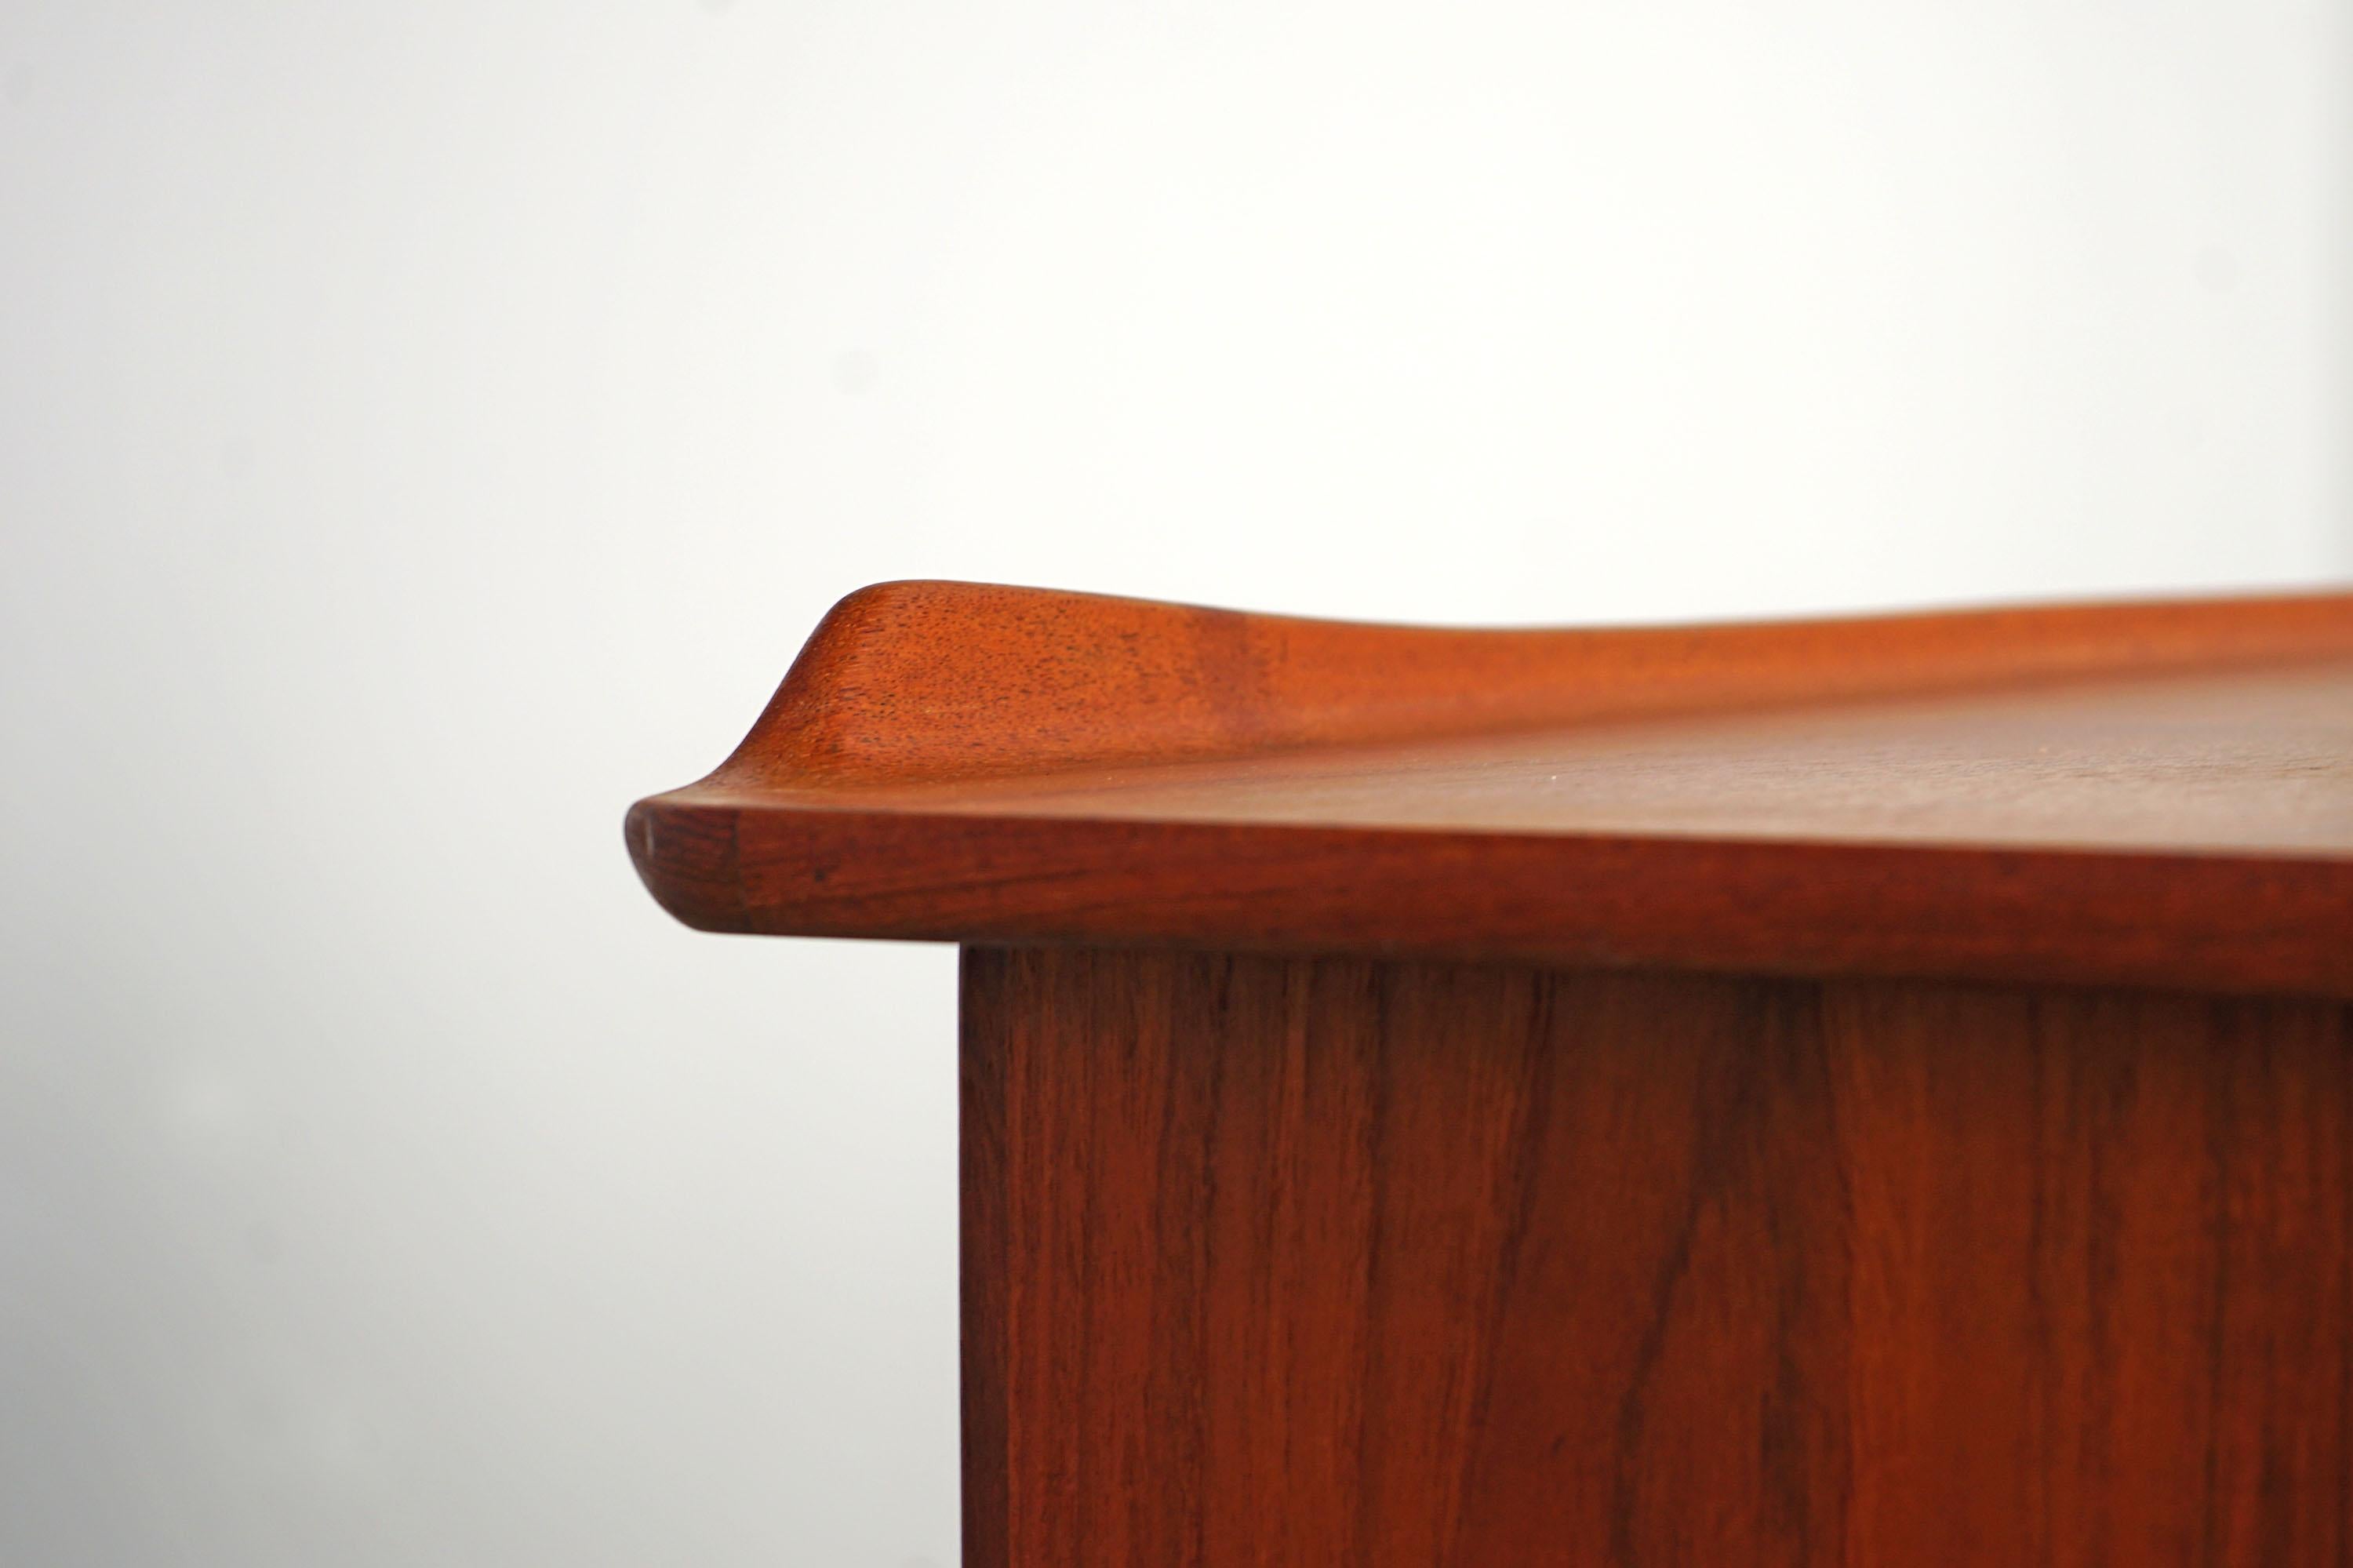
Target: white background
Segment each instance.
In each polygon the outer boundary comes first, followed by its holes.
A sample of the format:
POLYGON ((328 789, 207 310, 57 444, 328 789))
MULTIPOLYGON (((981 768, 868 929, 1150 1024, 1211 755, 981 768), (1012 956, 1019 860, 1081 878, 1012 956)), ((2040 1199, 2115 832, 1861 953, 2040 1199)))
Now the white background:
POLYGON ((1472 621, 1650 618, 2322 580, 2353 567, 2353 4, 2275 1, 1601 5, 677 3, 128 4, 10 0, 0 38, 0 1561, 14 1564, 940 1564, 956 1555, 951 952, 707 938, 669 925, 633 884, 618 832, 629 799, 697 775, 733 744, 828 601, 871 579, 954 575, 1335 614, 1472 621))

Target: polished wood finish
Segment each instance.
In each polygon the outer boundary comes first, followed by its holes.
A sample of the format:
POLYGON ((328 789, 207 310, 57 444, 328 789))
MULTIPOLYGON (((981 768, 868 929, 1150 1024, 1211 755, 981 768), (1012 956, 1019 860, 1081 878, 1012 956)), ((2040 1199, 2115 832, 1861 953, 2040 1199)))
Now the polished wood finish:
POLYGON ((1759 623, 1589 630, 1447 629, 1324 621, 1032 588, 921 581, 881 584, 848 596, 825 618, 743 746, 712 779, 735 784, 882 783, 1366 743, 2101 676, 2215 669, 2325 657, 2353 659, 2353 594, 2059 606, 1759 623))
POLYGON ((2353 596, 2078 607, 1701 629, 1480 632, 1336 625, 1031 590, 902 583, 852 595, 826 620, 749 737, 711 778, 633 808, 628 846, 648 887, 680 918, 708 930, 944 939, 965 944, 962 1074, 965 1557, 973 1568, 1513 1568, 1522 1564, 2353 1564, 2353 596))
POLYGON ((1963 985, 1560 973, 1523 968, 1050 949, 967 950, 963 1045, 966 1562, 973 1568, 1601 1563, 2342 1564, 2353 1548, 2353 1011, 2341 1003, 1963 985))
POLYGON ((1708 629, 1461 632, 1308 622, 1029 590, 903 583, 855 595, 828 618, 751 736, 711 779, 638 804, 628 836, 645 882, 681 919, 710 930, 1015 942, 1133 943, 1286 952, 1346 951, 1801 975, 1920 975, 2353 996, 2353 596, 2081 607, 1708 629))

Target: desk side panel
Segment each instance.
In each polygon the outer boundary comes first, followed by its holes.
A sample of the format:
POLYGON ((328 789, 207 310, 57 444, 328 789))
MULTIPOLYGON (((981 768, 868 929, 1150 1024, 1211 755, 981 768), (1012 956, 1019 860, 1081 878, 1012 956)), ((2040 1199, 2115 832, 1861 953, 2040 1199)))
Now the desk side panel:
POLYGON ((2342 1003, 1923 984, 1608 974, 1360 960, 975 948, 965 962, 964 1133, 966 1561, 976 1568, 1122 1564, 1486 1564, 1525 1562, 2339 1563, 2352 1542, 2353 1026, 2342 1003))

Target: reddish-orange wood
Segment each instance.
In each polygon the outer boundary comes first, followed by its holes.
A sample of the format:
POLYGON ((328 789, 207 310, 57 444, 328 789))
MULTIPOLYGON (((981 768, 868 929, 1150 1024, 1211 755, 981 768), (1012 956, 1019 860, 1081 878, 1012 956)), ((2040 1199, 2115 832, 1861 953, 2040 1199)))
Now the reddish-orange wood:
POLYGON ((1048 949, 967 949, 963 1042, 966 1561, 974 1568, 1592 1563, 2324 1564, 2353 1552, 2353 1011, 2339 1003, 1937 984, 1556 973, 1525 968, 1048 949))
POLYGON ((1083 594, 951 582, 880 584, 849 596, 825 618, 743 747, 714 777, 741 784, 879 783, 1403 739, 2132 673, 2137 674, 2353 654, 2353 596, 2340 594, 2226 600, 2074 605, 1767 623, 1586 630, 1461 630, 1322 621, 1083 594))
POLYGON ((1310 622, 1030 590, 904 583, 856 594, 827 619, 751 736, 711 779, 635 807, 628 842, 647 885, 681 920, 713 930, 1013 942, 1139 943, 1284 952, 1345 951, 1805 975, 1915 975, 2353 996, 2353 596, 2031 609, 1708 629, 1462 632, 1310 622))
POLYGON ((826 620, 748 738, 710 779, 634 808, 628 843, 646 885, 681 919, 713 930, 950 939, 966 943, 962 1054, 966 1554, 973 1568, 1469 1568, 1539 1563, 2327 1564, 2353 1556, 2353 596, 2083 607, 1707 629, 1472 632, 1335 625, 1020 589, 900 583, 854 595, 826 620))

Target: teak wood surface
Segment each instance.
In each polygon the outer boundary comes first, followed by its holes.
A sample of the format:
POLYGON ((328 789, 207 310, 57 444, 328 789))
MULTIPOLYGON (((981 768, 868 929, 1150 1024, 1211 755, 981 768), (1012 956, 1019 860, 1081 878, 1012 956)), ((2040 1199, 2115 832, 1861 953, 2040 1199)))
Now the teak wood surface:
POLYGON ((2353 1012, 2344 1003, 1883 981, 1583 974, 1361 960, 985 948, 964 960, 965 1562, 973 1568, 1510 1568, 1516 1564, 2334 1565, 2353 1547, 2353 1012))
POLYGON ((972 1568, 1509 1568, 1523 1564, 2353 1564, 2353 595, 2053 608, 1714 628, 1461 632, 1323 623, 1017 588, 897 583, 851 596, 827 619, 735 755, 702 783, 638 803, 627 836, 646 885, 681 920, 714 931, 949 939, 965 944, 961 1059, 965 1560, 972 1568))
POLYGON ((648 887, 682 921, 710 930, 1003 942, 1174 945, 1292 952, 1362 951, 1594 966, 2170 985, 2353 997, 2353 595, 2056 608, 1710 628, 1588 631, 1454 631, 1315 622, 1035 590, 916 583, 864 589, 829 614, 748 737, 708 779, 637 805, 628 842, 648 887))

